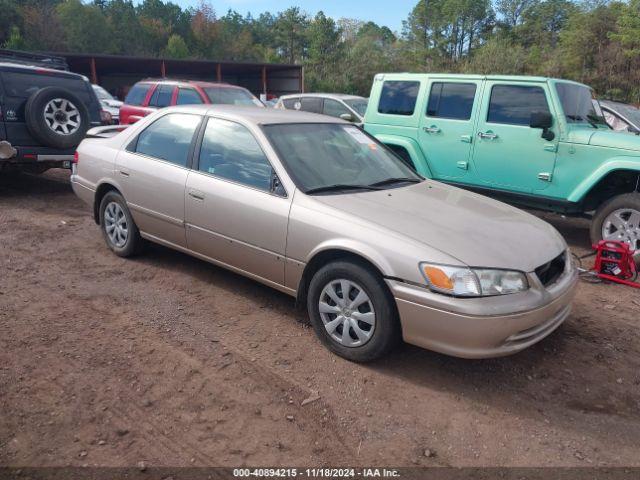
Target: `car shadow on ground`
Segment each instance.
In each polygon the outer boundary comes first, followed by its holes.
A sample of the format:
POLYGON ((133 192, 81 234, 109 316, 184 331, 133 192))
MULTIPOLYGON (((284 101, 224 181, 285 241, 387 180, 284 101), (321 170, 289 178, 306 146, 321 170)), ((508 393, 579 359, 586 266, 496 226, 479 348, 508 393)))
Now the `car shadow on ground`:
POLYGON ((67 195, 71 192, 71 187, 69 183, 67 171, 62 171, 43 175, 39 175, 15 172, 0 172, 0 198, 17 197, 29 195, 42 195, 48 197, 53 197, 67 195))

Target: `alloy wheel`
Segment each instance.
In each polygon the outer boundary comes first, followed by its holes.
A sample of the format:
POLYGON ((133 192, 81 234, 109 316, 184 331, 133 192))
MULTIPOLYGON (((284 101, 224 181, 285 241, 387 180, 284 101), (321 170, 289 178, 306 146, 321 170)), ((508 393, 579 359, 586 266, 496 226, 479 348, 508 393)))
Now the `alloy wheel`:
POLYGON ((47 125, 51 130, 58 134, 65 135, 70 135, 76 132, 80 127, 81 119, 79 110, 73 103, 66 99, 62 98, 56 98, 49 101, 46 105, 44 111, 44 118, 47 125))
POLYGON ((611 212, 604 220, 602 228, 602 238, 606 240, 615 240, 622 241, 630 245, 633 250, 640 250, 640 211, 630 208, 623 208, 611 212))

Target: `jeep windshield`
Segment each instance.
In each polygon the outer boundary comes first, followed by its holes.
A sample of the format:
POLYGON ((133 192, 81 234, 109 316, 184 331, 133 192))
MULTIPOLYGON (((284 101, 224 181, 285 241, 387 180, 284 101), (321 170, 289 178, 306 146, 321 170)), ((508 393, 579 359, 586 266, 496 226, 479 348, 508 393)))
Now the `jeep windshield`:
POLYGON ((289 174, 300 189, 309 194, 335 194, 400 187, 420 182, 424 179, 418 175, 399 158, 376 140, 355 126, 350 125, 326 123, 267 124, 263 129, 285 166, 289 174))
POLYGON ((557 82, 556 88, 564 113, 566 119, 568 123, 586 123, 595 128, 609 128, 598 102, 595 98, 591 89, 585 86, 561 82, 557 82))

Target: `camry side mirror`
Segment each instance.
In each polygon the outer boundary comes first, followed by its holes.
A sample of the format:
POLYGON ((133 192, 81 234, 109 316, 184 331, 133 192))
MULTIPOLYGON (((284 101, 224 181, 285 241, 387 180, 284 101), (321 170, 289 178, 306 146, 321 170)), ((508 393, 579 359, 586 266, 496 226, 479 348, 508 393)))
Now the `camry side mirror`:
POLYGON ((530 119, 530 128, 543 129, 542 136, 545 140, 550 141, 555 138, 555 134, 550 129, 553 123, 553 119, 552 115, 548 112, 541 111, 531 112, 530 119))
POLYGON ((340 115, 340 118, 346 121, 352 122, 353 120, 353 116, 349 113, 344 113, 340 115))

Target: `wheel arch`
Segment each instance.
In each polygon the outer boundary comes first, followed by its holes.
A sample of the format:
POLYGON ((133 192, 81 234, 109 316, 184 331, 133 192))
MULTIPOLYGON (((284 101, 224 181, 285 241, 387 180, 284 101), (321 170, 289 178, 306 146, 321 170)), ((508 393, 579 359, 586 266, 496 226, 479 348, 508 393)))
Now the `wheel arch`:
POLYGON ((114 184, 107 182, 103 182, 96 187, 96 192, 94 196, 93 208, 93 212, 94 222, 99 225, 100 223, 100 215, 99 210, 102 200, 107 193, 111 191, 114 191, 121 195, 123 195, 118 188, 114 184))
POLYGON ((568 200, 582 203, 584 211, 591 211, 596 209, 605 202, 615 196, 626 193, 631 193, 640 191, 640 163, 636 160, 632 162, 628 161, 603 166, 582 182, 574 192, 569 196, 568 200))
POLYGON ((432 173, 429 166, 426 158, 417 142, 410 138, 393 135, 379 134, 374 136, 381 142, 391 149, 397 152, 397 149, 404 149, 407 153, 416 171, 420 174, 429 178, 433 177, 432 173))
MULTIPOLYGON (((381 264, 381 260, 372 258, 346 246, 327 246, 327 247, 319 249, 312 253, 304 268, 303 272, 298 283, 296 298, 296 305, 302 308, 306 305, 307 296, 309 285, 314 274, 321 268, 328 263, 339 260, 350 260, 364 266, 382 279, 385 278, 384 268, 381 264)), ((386 283, 384 287, 388 290, 386 283)))

